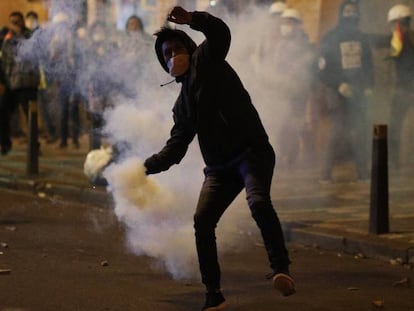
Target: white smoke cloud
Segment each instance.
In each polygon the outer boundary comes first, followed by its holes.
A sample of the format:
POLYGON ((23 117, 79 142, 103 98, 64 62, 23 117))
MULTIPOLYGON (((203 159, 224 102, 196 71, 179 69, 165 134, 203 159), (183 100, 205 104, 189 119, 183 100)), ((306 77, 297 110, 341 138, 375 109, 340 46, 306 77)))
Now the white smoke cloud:
POLYGON ((169 186, 161 183, 153 177, 147 177, 141 159, 131 157, 121 163, 111 166, 106 170, 105 175, 110 184, 110 188, 115 201, 115 215, 126 225, 128 246, 136 255, 145 255, 154 258, 177 279, 187 278, 195 275, 195 253, 191 222, 186 217, 184 205, 180 204, 180 199, 174 196, 169 186))

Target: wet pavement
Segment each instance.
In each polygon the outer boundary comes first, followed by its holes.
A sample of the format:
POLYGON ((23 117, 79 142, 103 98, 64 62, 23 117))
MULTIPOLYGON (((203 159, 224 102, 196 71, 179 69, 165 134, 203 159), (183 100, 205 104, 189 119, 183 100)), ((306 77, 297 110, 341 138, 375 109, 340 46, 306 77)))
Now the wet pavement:
MULTIPOLYGON (((175 280, 152 258, 132 254, 127 248, 125 229, 117 220, 112 210, 95 205, 63 200, 56 200, 52 197, 39 198, 25 192, 0 189, 0 200, 2 204, 0 211, 0 311, 144 311, 148 310, 167 311, 189 311, 200 310, 204 300, 204 290, 198 278, 175 280)), ((411 283, 414 278, 414 271, 410 266, 357 256, 337 251, 326 251, 317 247, 291 243, 287 245, 292 259, 291 274, 295 278, 297 294, 284 298, 272 288, 271 282, 264 277, 269 271, 264 248, 253 236, 245 236, 236 247, 219 249, 222 274, 222 289, 229 306, 224 310, 257 311, 283 310, 288 311, 320 311, 377 310, 414 311, 414 297, 411 283)))

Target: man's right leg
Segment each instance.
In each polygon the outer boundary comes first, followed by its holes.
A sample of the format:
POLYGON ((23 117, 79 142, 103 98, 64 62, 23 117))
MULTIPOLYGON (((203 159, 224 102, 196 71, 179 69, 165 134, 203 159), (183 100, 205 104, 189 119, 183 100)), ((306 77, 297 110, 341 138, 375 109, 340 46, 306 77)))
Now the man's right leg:
POLYGON ((215 307, 215 304, 223 304, 224 302, 220 292, 221 282, 220 278, 221 276, 217 253, 215 230, 217 224, 223 213, 243 188, 243 185, 239 179, 230 177, 229 175, 221 174, 208 175, 207 174, 202 187, 194 219, 196 243, 200 270, 202 281, 206 287, 207 291, 207 297, 206 304, 202 310, 208 310, 209 307, 215 307), (221 300, 221 302, 216 302, 211 297, 221 300))

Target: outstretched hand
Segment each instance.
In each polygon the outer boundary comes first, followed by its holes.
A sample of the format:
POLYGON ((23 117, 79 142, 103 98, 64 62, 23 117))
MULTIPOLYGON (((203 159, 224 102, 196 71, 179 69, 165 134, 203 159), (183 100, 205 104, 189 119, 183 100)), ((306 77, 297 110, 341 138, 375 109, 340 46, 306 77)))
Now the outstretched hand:
POLYGON ((187 11, 183 8, 179 6, 176 6, 171 10, 167 16, 167 20, 170 22, 172 22, 178 24, 187 24, 191 23, 192 19, 192 17, 191 13, 187 11))

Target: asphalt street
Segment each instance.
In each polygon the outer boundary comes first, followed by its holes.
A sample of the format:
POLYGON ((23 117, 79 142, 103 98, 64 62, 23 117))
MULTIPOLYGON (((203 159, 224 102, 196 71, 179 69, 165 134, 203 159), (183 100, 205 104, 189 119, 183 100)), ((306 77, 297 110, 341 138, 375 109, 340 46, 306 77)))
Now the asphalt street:
MULTIPOLYGON (((75 311, 115 310, 130 311, 159 310, 163 311, 200 310, 204 297, 204 291, 198 280, 175 281, 166 272, 155 268, 154 259, 131 254, 125 247, 124 229, 109 208, 49 198, 41 198, 20 192, 0 190, 0 311, 75 311)), ((414 271, 408 266, 336 252, 332 252, 298 244, 288 244, 293 262, 292 273, 297 283, 297 294, 286 299, 275 292, 265 276, 268 271, 264 250, 253 237, 245 240, 243 248, 221 255, 223 278, 223 291, 229 303, 227 310, 287 310, 319 310, 373 310, 378 309, 402 311, 414 310, 414 292, 410 284, 414 277, 414 271)))

